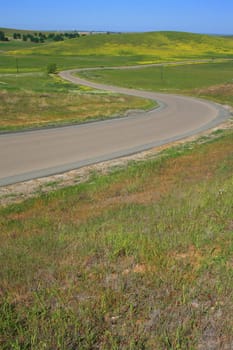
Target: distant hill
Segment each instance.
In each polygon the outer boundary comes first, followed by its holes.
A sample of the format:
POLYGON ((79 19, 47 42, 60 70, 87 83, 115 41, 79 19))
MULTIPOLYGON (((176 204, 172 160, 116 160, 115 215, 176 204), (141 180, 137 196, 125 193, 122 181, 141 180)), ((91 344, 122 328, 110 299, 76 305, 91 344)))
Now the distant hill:
POLYGON ((30 41, 34 43, 42 43, 55 41, 55 42, 59 41, 63 41, 63 40, 76 38, 80 36, 80 35, 77 31, 69 32, 60 32, 54 31, 56 32, 34 31, 16 30, 12 29, 0 28, 0 41, 16 41, 18 42, 23 41, 25 42, 30 41))
POLYGON ((233 58, 233 37, 226 37, 179 32, 171 32, 166 32, 129 33, 115 34, 102 34, 90 35, 55 43, 46 43, 37 47, 33 47, 12 52, 25 55, 62 55, 66 56, 81 55, 95 55, 118 56, 144 56, 153 57, 154 60, 161 60, 195 58, 211 58, 226 57, 233 58))
POLYGON ((14 35, 12 34, 14 33, 31 34, 38 33, 40 32, 44 34, 55 33, 53 32, 58 33, 71 32, 75 32, 73 31, 68 31, 70 30, 64 31, 59 31, 53 30, 55 31, 49 30, 51 31, 39 30, 29 30, 21 29, 5 28, 0 28, 0 31, 4 31, 6 35, 10 36, 14 35))

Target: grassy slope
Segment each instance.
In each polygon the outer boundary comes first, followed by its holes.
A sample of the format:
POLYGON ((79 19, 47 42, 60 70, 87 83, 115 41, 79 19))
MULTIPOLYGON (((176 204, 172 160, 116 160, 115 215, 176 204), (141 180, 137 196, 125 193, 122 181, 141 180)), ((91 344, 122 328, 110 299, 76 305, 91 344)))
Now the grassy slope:
POLYGON ((0 40, 0 51, 5 52, 12 50, 19 50, 28 48, 35 47, 37 44, 29 42, 30 41, 25 42, 23 41, 19 41, 1 42, 0 40))
POLYGON ((169 61, 197 58, 202 58, 233 57, 233 42, 232 38, 228 38, 218 37, 196 34, 173 32, 152 32, 150 33, 118 34, 107 35, 107 34, 92 35, 69 40, 62 42, 46 44, 40 44, 30 48, 15 49, 11 48, 9 42, 9 50, 6 49, 8 43, 4 43, 4 50, 7 51, 1 58, 0 65, 0 72, 9 71, 15 71, 15 58, 18 57, 20 65, 22 71, 31 70, 39 70, 44 69, 49 62, 56 62, 60 69, 74 68, 76 67, 105 66, 139 64, 164 61, 169 61))
POLYGON ((6 36, 8 36, 12 37, 14 33, 30 34, 34 34, 35 32, 39 32, 47 34, 51 32, 49 31, 33 30, 18 29, 10 28, 0 28, 0 31, 3 31, 4 32, 6 36))
POLYGON ((214 141, 203 144, 189 144, 169 149, 160 158, 130 165, 127 169, 114 171, 110 176, 94 176, 88 183, 29 200, 23 204, 11 206, 0 211, 1 242, 0 247, 0 291, 1 295, 0 338, 1 349, 102 349, 162 349, 231 349, 233 329, 232 315, 233 251, 233 213, 232 152, 233 132, 223 132, 214 141))
MULTIPOLYGON (((1 53, 0 68, 0 72, 5 73, 15 73, 18 65, 19 72, 40 71, 45 71, 47 64, 56 62, 60 70, 68 68, 96 66, 126 65, 128 64, 147 63, 170 60, 176 60, 192 58, 201 58, 232 57, 233 53, 233 42, 232 38, 226 38, 187 33, 167 32, 158 32, 154 33, 119 34, 111 35, 94 35, 52 44, 47 44, 13 43, 0 43, 0 47, 5 53, 1 53), (19 46, 18 50, 12 51, 15 46, 19 46), (25 49, 24 45, 29 45, 29 48, 25 49)), ((145 73, 150 71, 148 69, 145 73)))
POLYGON ((132 56, 139 55, 152 56, 158 60, 188 58, 222 56, 233 56, 233 41, 225 38, 205 35, 174 32, 152 32, 150 33, 120 34, 115 34, 109 35, 105 34, 89 36, 67 41, 60 43, 55 43, 26 50, 18 53, 38 55, 51 54, 57 54, 66 56, 78 54, 79 55, 85 55, 132 56))

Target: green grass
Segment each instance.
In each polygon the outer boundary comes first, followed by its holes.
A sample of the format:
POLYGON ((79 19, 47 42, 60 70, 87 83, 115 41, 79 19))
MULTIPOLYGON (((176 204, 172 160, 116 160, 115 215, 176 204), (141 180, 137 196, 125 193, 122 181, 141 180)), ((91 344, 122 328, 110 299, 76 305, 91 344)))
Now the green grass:
POLYGON ((65 92, 70 89, 75 89, 79 90, 79 87, 67 82, 61 80, 55 76, 50 76, 44 73, 40 72, 28 72, 30 73, 12 74, 0 74, 1 88, 7 91, 17 92, 21 91, 23 92, 28 91, 32 91, 40 93, 47 92, 65 92))
POLYGON ((170 91, 174 92, 178 90, 191 90, 197 88, 202 88, 224 83, 233 83, 233 61, 228 62, 197 64, 193 64, 179 65, 151 67, 138 69, 118 70, 100 70, 79 72, 78 75, 90 79, 117 85, 142 89, 156 91, 170 91))
POLYGON ((32 43, 28 41, 27 42, 21 41, 17 41, 1 42, 0 40, 0 51, 1 53, 6 52, 12 50, 18 50, 28 48, 34 47, 35 46, 39 44, 32 43))
POLYGON ((0 73, 16 73, 16 57, 18 60, 19 72, 24 72, 45 71, 48 64, 52 63, 56 63, 59 71, 67 69, 77 68, 84 67, 84 68, 89 67, 117 66, 137 64, 142 61, 145 61, 149 58, 146 56, 138 55, 130 57, 126 56, 88 55, 80 55, 76 54, 69 56, 57 55, 53 54, 39 55, 24 55, 18 54, 10 55, 6 52, 7 53, 0 53, 0 73))
POLYGON ((205 35, 187 33, 171 32, 153 32, 151 33, 114 34, 110 35, 104 34, 92 35, 50 44, 41 44, 27 48, 13 48, 11 42, 2 44, 5 52, 1 54, 0 67, 0 72, 15 72, 15 59, 18 58, 21 71, 31 71, 44 70, 47 65, 52 62, 57 64, 60 70, 65 69, 81 67, 110 66, 140 64, 193 59, 233 58, 233 42, 232 38, 217 37, 205 35))
POLYGON ((231 348, 233 329, 232 317, 233 249, 233 213, 232 150, 233 130, 218 132, 212 141, 199 144, 194 143, 171 148, 161 154, 159 158, 130 164, 127 168, 115 170, 108 176, 93 175, 89 182, 55 192, 1 209, 0 214, 1 241, 0 246, 0 335, 0 349, 62 349, 66 350, 77 349, 174 349, 207 349, 211 347, 218 349, 231 348))
POLYGON ((127 56, 144 55, 153 58, 158 61, 163 60, 171 60, 185 58, 196 58, 228 57, 233 57, 233 41, 222 37, 217 37, 205 35, 187 33, 173 32, 152 32, 148 33, 115 34, 111 35, 104 34, 88 36, 66 41, 61 43, 56 43, 17 52, 19 53, 33 55, 57 54, 66 56, 75 55, 90 55, 127 56))
POLYGON ((200 64, 175 65, 159 67, 152 67, 137 69, 121 70, 113 70, 85 71, 77 74, 88 79, 115 85, 148 90, 174 93, 187 94, 209 98, 221 103, 233 105, 233 96, 232 92, 233 88, 233 61, 229 61, 225 62, 221 62, 200 64))

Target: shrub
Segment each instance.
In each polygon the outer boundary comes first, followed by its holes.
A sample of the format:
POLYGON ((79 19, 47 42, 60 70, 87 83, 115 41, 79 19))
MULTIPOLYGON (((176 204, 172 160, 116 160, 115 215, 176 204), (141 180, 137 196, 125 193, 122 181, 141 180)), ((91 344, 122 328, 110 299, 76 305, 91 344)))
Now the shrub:
POLYGON ((50 74, 55 74, 57 71, 57 65, 54 63, 52 63, 48 65, 47 68, 47 73, 50 74))

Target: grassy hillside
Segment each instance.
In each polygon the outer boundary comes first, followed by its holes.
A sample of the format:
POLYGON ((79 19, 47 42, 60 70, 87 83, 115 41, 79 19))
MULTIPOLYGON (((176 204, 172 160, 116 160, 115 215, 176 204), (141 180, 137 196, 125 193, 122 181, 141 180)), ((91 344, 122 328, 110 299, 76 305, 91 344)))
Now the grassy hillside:
POLYGON ((60 43, 56 43, 25 50, 18 51, 17 54, 34 55, 44 55, 48 54, 53 55, 62 55, 66 56, 73 55, 97 55, 120 56, 151 56, 155 61, 163 60, 206 57, 233 57, 233 40, 228 39, 221 37, 187 33, 175 32, 152 32, 149 33, 115 34, 109 35, 105 34, 88 36, 60 43))
POLYGON ((227 38, 187 33, 171 32, 153 32, 149 33, 113 34, 101 34, 91 35, 56 43, 30 44, 6 42, 0 44, 0 73, 9 72, 15 72, 15 62, 17 57, 21 72, 36 71, 40 71, 44 70, 47 64, 55 62, 60 70, 79 67, 115 66, 152 63, 164 61, 172 61, 190 59, 223 58, 233 58, 233 38, 227 38))
POLYGON ((117 169, 107 176, 93 175, 89 182, 46 195, 0 210, 0 346, 2 350, 14 349, 51 350, 93 349, 152 350, 182 350, 231 349, 233 330, 232 310, 233 304, 232 286, 233 282, 233 211, 232 152, 233 132, 229 131, 215 134, 211 142, 181 146, 167 150, 159 158, 131 164, 127 169, 117 169))
POLYGON ((14 33, 31 34, 32 34, 36 32, 41 32, 47 34, 50 32, 48 31, 34 30, 30 30, 9 28, 0 28, 0 31, 2 31, 7 35, 5 36, 9 36, 12 37, 14 33))

